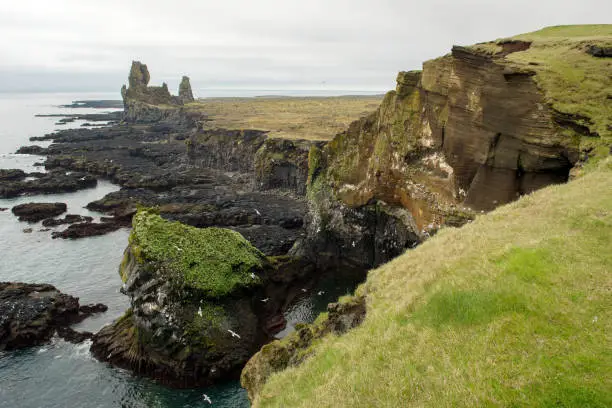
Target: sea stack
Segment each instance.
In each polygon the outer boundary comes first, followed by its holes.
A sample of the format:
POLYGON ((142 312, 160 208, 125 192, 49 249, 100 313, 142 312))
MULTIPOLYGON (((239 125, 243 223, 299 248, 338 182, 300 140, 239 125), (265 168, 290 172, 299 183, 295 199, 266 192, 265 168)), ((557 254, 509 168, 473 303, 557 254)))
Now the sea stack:
POLYGON ((248 359, 261 345, 263 336, 258 327, 258 320, 253 311, 253 297, 262 284, 262 279, 267 263, 265 256, 238 233, 227 229, 215 228, 198 229, 176 222, 166 221, 150 210, 140 210, 133 219, 133 227, 120 269, 120 274, 124 284, 121 290, 131 298, 131 309, 121 318, 95 335, 91 350, 97 358, 152 378, 162 383, 178 387, 191 387, 209 384, 215 380, 236 375, 248 359))
POLYGON ((178 95, 180 100, 183 104, 187 103, 194 102, 194 98, 190 82, 190 78, 187 76, 183 76, 181 82, 179 86, 179 93, 178 95))
POLYGON ((133 61, 128 78, 128 86, 123 85, 121 91, 124 107, 124 121, 135 123, 154 123, 162 121, 169 121, 177 123, 181 121, 180 107, 185 103, 193 101, 193 96, 188 77, 183 77, 179 91, 179 96, 175 96, 171 94, 166 83, 164 83, 160 86, 149 86, 150 76, 147 66, 139 61, 133 61))

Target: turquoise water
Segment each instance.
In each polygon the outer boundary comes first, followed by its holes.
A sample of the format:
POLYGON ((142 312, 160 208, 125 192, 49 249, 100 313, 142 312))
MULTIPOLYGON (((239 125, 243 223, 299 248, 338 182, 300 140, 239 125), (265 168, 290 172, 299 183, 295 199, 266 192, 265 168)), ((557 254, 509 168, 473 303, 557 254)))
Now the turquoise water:
MULTIPOLYGON (((74 345, 55 338, 50 344, 16 352, 0 352, 0 408, 69 407, 203 407, 209 405, 201 398, 204 393, 211 398, 214 407, 242 408, 250 406, 245 392, 236 381, 207 388, 191 390, 175 390, 158 385, 148 380, 131 376, 128 372, 97 361, 89 353, 90 342, 74 345)), ((103 302, 110 308, 107 312, 86 320, 74 328, 95 332, 121 315, 129 305, 128 298, 118 292, 121 282, 117 271, 128 236, 128 230, 124 229, 104 236, 75 240, 52 240, 49 231, 41 232, 41 223, 30 225, 17 221, 10 211, 11 206, 26 202, 67 202, 69 213, 98 216, 82 207, 119 188, 107 181, 101 180, 95 188, 67 194, 34 196, 0 200, 0 208, 7 207, 8 211, 0 211, 0 281, 14 281, 50 283, 66 293, 80 298, 82 304, 103 302), (33 233, 24 233, 23 228, 33 227, 33 233)), ((41 171, 41 167, 32 166, 42 157, 12 154, 19 146, 29 144, 28 137, 42 135, 68 126, 54 126, 57 118, 34 118, 37 113, 70 113, 71 109, 60 109, 57 105, 83 99, 119 99, 119 94, 27 94, 9 95, 0 93, 0 168, 20 168, 27 171, 41 171)), ((288 333, 296 323, 313 321, 316 315, 339 296, 350 293, 362 277, 348 276, 337 273, 323 279, 294 302, 286 313, 288 328, 281 335, 288 333)), ((95 110, 78 109, 79 114, 95 110)), ((250 96, 239 93, 226 96, 250 96)), ((79 121, 68 125, 79 126, 79 121)), ((35 142, 41 146, 48 143, 35 142)))

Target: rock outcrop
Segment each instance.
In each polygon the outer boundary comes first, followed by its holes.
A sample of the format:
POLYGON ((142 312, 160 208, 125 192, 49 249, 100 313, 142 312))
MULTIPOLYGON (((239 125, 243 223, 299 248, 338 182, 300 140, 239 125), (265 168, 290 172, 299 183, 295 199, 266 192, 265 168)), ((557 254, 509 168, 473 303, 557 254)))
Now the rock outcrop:
POLYGON ((35 223, 42 220, 62 214, 67 211, 67 205, 64 203, 27 203, 14 206, 12 209, 13 214, 18 217, 19 221, 25 221, 31 223, 35 223))
POLYGON ((239 234, 234 231, 216 228, 198 229, 175 222, 166 221, 150 211, 142 210, 134 217, 133 228, 120 270, 124 285, 122 291, 130 296, 132 308, 125 316, 113 324, 102 329, 95 337, 91 349, 96 357, 173 386, 186 387, 208 384, 215 380, 236 375, 244 363, 262 343, 264 338, 253 310, 252 297, 261 285, 267 262, 264 256, 239 234))
POLYGON ((81 321, 93 313, 105 312, 107 308, 103 304, 80 306, 77 298, 62 293, 53 286, 48 284, 33 284, 9 282, 0 282, 0 350, 10 350, 44 344, 57 332, 60 337, 73 342, 79 342, 91 337, 91 333, 78 333, 68 327, 74 323, 81 321))
MULTIPOLYGON (((0 198, 10 198, 22 195, 41 194, 50 194, 70 192, 97 186, 97 179, 91 175, 78 172, 67 173, 66 171, 60 170, 44 173, 37 172, 31 173, 26 173, 20 170, 8 169, 10 170, 2 170, 0 174, 0 198)), ((41 148, 35 154, 43 154, 48 150, 41 148)), ((22 154, 22 150, 28 150, 22 148, 17 152, 22 154)))
POLYGON ((163 82, 162 86, 149 86, 150 76, 147 66, 138 61, 133 61, 128 79, 128 86, 123 85, 121 92, 124 104, 124 119, 129 122, 148 123, 153 123, 163 121, 167 121, 177 123, 181 123, 188 120, 180 108, 185 103, 193 100, 189 78, 183 77, 179 91, 179 96, 173 96, 169 91, 167 84, 163 82))
POLYGON ((341 335, 360 324, 365 317, 366 311, 365 299, 361 297, 352 297, 338 303, 332 303, 328 305, 328 314, 310 325, 299 325, 293 333, 281 340, 276 340, 262 347, 260 351, 251 358, 243 369, 241 376, 241 385, 247 390, 250 400, 254 401, 257 395, 270 376, 275 373, 300 364, 312 353, 312 344, 317 340, 329 334, 341 335))
POLYGON ((187 153, 191 164, 197 167, 218 169, 223 171, 240 172, 252 177, 253 188, 260 191, 280 189, 292 192, 300 196, 305 195, 308 175, 308 158, 309 150, 312 146, 321 147, 325 143, 305 140, 289 140, 268 138, 267 132, 255 130, 232 130, 217 129, 213 130, 201 130, 191 135, 187 142, 188 149, 187 153))
POLYGON ((183 76, 181 82, 179 86, 179 91, 178 95, 179 99, 183 104, 193 102, 195 100, 193 95, 189 76, 183 76))

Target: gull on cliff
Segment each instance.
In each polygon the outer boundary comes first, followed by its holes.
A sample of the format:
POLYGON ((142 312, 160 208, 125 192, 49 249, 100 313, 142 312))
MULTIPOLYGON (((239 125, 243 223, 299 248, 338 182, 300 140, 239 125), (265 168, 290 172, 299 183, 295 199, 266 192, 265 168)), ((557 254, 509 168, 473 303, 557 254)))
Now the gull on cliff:
POLYGON ((256 275, 253 273, 251 273, 250 276, 253 280, 254 279, 256 278, 256 275))
POLYGON ((261 216, 261 213, 256 209, 254 209, 254 210, 258 216, 261 216))
POLYGON ((235 337, 240 338, 240 335, 239 335, 230 329, 228 329, 228 332, 233 336, 231 337, 235 337))
POLYGON ((212 404, 212 403, 211 399, 206 395, 208 394, 203 394, 202 397, 204 400, 204 401, 210 403, 208 404, 212 404))
POLYGON ((200 317, 202 317, 202 312, 201 307, 199 307, 198 312, 197 312, 200 317))
POLYGON ((307 290, 303 288, 300 290, 305 293, 307 292, 307 290))
POLYGON ((317 294, 320 296, 321 296, 326 292, 322 291, 319 291, 317 294))

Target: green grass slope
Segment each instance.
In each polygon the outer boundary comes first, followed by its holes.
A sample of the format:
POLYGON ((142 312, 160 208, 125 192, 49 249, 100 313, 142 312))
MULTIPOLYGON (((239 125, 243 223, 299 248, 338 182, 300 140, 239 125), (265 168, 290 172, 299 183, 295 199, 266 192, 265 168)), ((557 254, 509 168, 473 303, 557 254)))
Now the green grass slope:
POLYGON ((314 355, 299 366, 272 375, 254 402, 255 407, 399 407, 417 406, 444 407, 504 406, 509 407, 612 407, 612 159, 606 159, 594 170, 569 184, 549 187, 482 216, 460 229, 446 229, 419 247, 370 273, 367 281, 357 292, 367 296, 368 311, 364 324, 344 335, 324 337, 314 349, 314 355))

